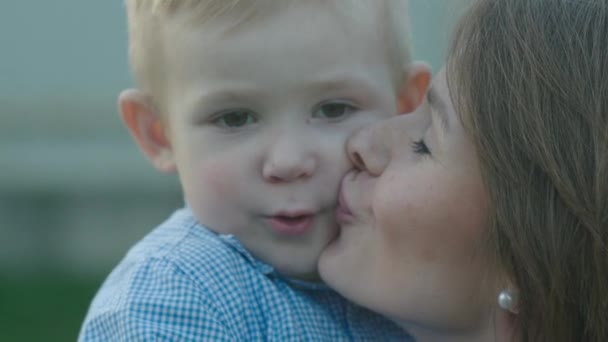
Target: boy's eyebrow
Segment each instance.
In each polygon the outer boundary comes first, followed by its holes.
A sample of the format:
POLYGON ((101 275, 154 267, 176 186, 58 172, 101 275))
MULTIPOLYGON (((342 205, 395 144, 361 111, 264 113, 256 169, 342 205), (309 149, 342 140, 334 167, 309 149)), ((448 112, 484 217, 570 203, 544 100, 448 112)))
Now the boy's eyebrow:
POLYGON ((431 108, 431 113, 434 118, 438 118, 442 128, 447 132, 450 128, 449 120, 447 112, 447 107, 444 101, 437 93, 436 89, 432 85, 427 92, 427 97, 429 105, 431 108))
POLYGON ((333 75, 330 77, 318 79, 314 80, 307 84, 306 88, 319 92, 327 92, 340 90, 345 88, 363 92, 373 92, 373 86, 369 80, 363 77, 347 74, 349 75, 333 75))
MULTIPOLYGON (((363 77, 348 74, 346 75, 333 75, 326 77, 306 81, 302 89, 307 92, 314 93, 334 92, 345 89, 349 91, 357 92, 361 96, 375 94, 378 92, 371 81, 363 77)), ((254 102, 260 98, 262 94, 256 86, 226 85, 210 89, 206 89, 197 91, 189 107, 195 110, 203 106, 207 103, 220 102, 254 102)))
POLYGON ((196 93, 191 104, 191 108, 196 109, 202 107, 208 103, 227 102, 231 102, 250 101, 259 95, 255 88, 245 87, 241 88, 237 87, 227 87, 225 88, 221 88, 208 90, 202 90, 196 93))

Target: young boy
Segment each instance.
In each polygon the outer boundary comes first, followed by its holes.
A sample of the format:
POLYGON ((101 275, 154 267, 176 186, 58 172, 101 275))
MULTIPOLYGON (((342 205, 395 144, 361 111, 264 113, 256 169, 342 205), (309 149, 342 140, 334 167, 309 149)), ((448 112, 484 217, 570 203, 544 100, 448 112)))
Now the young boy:
POLYGON ((127 0, 130 40, 130 58, 140 89, 124 91, 119 100, 122 118, 141 149, 157 169, 179 175, 187 205, 135 245, 107 279, 93 301, 81 331, 80 340, 122 340, 341 341, 404 340, 406 334, 384 318, 348 302, 317 280, 317 260, 321 251, 337 232, 334 216, 340 179, 351 166, 344 147, 347 137, 357 129, 377 119, 413 109, 421 101, 430 77, 428 68, 421 64, 409 64, 403 0, 362 1, 352 0, 127 0))

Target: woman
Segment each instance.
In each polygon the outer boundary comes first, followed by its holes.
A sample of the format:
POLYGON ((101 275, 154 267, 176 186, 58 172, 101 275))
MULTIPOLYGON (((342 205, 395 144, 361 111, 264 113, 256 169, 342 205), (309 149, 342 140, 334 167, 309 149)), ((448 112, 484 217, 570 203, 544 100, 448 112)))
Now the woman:
POLYGON ((603 0, 477 0, 460 22, 449 56, 447 68, 438 74, 423 104, 413 113, 392 118, 367 128, 352 137, 347 147, 358 169, 344 177, 338 214, 342 229, 339 237, 327 248, 320 260, 320 274, 329 284, 354 301, 391 317, 420 341, 608 341, 608 2, 603 0))

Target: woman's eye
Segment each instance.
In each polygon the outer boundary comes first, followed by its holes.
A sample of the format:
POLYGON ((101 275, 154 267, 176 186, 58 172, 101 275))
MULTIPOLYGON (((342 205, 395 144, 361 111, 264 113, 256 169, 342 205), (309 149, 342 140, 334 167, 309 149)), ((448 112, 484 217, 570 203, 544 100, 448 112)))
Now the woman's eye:
POLYGON ((226 112, 220 116, 213 120, 213 123, 221 127, 230 129, 239 128, 256 123, 258 121, 253 114, 248 111, 244 110, 234 110, 236 111, 226 112))
POLYGON ((321 105, 318 109, 314 114, 314 118, 319 118, 333 120, 340 119, 348 115, 357 110, 354 106, 344 103, 328 103, 321 105))
POLYGON ((420 140, 412 142, 412 148, 415 153, 425 155, 430 155, 431 153, 430 149, 428 147, 422 138, 420 140))

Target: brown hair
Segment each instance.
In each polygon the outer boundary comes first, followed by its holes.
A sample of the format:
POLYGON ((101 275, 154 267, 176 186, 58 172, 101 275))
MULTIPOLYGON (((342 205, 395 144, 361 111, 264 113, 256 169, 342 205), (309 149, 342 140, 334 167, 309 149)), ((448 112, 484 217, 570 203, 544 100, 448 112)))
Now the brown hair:
POLYGON ((488 238, 496 265, 519 290, 519 312, 515 323, 519 335, 523 341, 608 341, 608 2, 604 0, 479 0, 474 3, 457 28, 448 60, 448 83, 464 127, 476 146, 482 172, 492 204, 489 220, 488 238))

